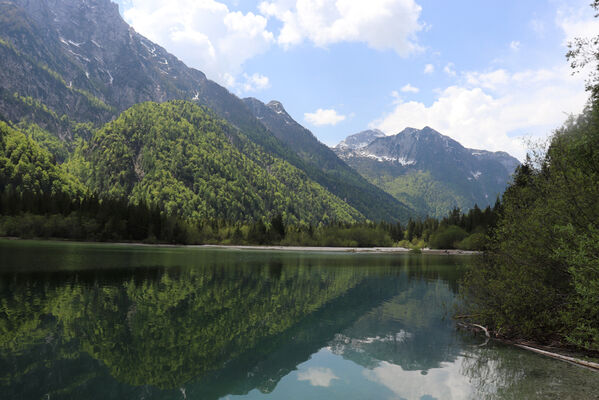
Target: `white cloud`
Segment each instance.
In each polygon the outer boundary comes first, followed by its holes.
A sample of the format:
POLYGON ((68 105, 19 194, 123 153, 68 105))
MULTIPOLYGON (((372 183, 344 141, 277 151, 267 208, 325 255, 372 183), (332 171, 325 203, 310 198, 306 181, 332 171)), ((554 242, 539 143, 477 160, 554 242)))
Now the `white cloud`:
MULTIPOLYGON (((413 101, 408 102, 394 101, 394 110, 371 123, 371 128, 378 128, 389 134, 395 134, 407 126, 420 127, 428 125, 457 140, 467 147, 507 151, 522 160, 527 149, 522 137, 545 138, 563 123, 569 114, 577 114, 581 112, 589 96, 584 89, 585 72, 573 76, 567 62, 543 69, 514 71, 499 69, 481 72, 475 71, 461 74, 458 84, 439 91, 433 103, 429 105, 413 101)), ((587 1, 582 0, 563 6, 557 14, 556 24, 563 31, 564 39, 562 44, 566 44, 575 37, 594 37, 599 31, 599 20, 594 18, 587 1)), ((545 25, 533 19, 531 26, 540 35, 544 33, 545 25)), ((456 76, 454 65, 450 63, 443 68, 448 75, 456 76)))
POLYGON ((254 14, 250 12, 245 14, 237 11, 232 11, 224 4, 214 0, 173 0, 166 2, 159 0, 130 0, 124 14, 125 18, 138 32, 164 47, 188 64, 206 73, 209 78, 226 85, 234 77, 241 73, 244 62, 253 57, 266 51, 274 42, 274 35, 267 30, 267 19, 263 16, 254 14))
POLYGON ((522 160, 526 150, 522 138, 513 136, 544 136, 563 123, 568 113, 580 113, 587 99, 580 76, 572 76, 567 64, 553 69, 529 70, 511 73, 501 69, 484 73, 473 72, 465 74, 463 84, 448 87, 440 92, 434 102, 428 106, 423 103, 413 101, 396 103, 394 110, 371 124, 388 134, 395 134, 407 126, 421 128, 427 125, 455 139, 466 147, 508 151, 522 160))
POLYGON ((405 93, 417 93, 421 90, 419 88, 415 87, 408 83, 409 84, 407 84, 401 88, 401 91, 405 93))
POLYGON ((307 381, 313 386, 325 387, 329 387, 332 380, 339 379, 333 372, 330 368, 310 368, 306 371, 298 373, 298 381, 307 381))
POLYGON ((425 26, 419 21, 421 8, 414 0, 371 0, 366 2, 361 0, 271 0, 262 2, 259 7, 262 14, 280 20, 283 24, 277 40, 280 45, 287 47, 298 44, 307 39, 311 41, 317 46, 321 47, 340 42, 362 42, 377 50, 392 49, 403 57, 423 49, 417 44, 416 34, 425 26))
POLYGON ((510 43, 510 48, 514 51, 518 51, 520 49, 521 43, 518 41, 515 40, 510 43))
POLYGON ((456 76, 455 66, 454 63, 450 62, 446 64, 444 68, 444 72, 448 75, 453 77, 456 76))
POLYGON ((245 92, 253 91, 257 91, 266 89, 270 87, 270 82, 268 77, 260 74, 255 73, 250 76, 246 74, 243 74, 244 78, 245 78, 244 89, 245 92))
POLYGON ((400 398, 415 399, 419 399, 425 397, 440 399, 461 399, 470 398, 475 394, 469 378, 462 373, 465 362, 463 357, 459 357, 454 363, 442 363, 440 368, 435 368, 428 370, 426 374, 422 374, 421 371, 411 371, 405 370, 399 366, 386 362, 382 362, 376 367, 371 370, 364 370, 363 374, 367 379, 385 386, 400 398))
POLYGON ((319 109, 313 113, 305 113, 304 116, 305 120, 314 125, 318 126, 329 125, 333 125, 333 126, 346 119, 346 116, 338 114, 336 110, 332 109, 319 109))
POLYGON ((562 29, 565 34, 563 44, 566 45, 575 38, 579 37, 584 38, 593 38, 599 35, 599 19, 593 17, 594 13, 588 4, 588 0, 577 4, 577 6, 562 7, 558 11, 556 19, 556 24, 562 29))
POLYGON ((435 70, 435 68, 433 64, 426 64, 424 69, 424 73, 427 74, 432 74, 435 70))
POLYGON ((270 81, 268 77, 257 73, 250 75, 243 73, 240 80, 231 74, 225 73, 223 79, 223 84, 239 95, 251 92, 256 92, 270 88, 270 81))
MULTIPOLYGON (((472 86, 479 86, 488 89, 496 90, 499 86, 509 84, 510 77, 509 73, 503 69, 500 69, 489 72, 482 73, 478 72, 468 72, 464 75, 467 83, 472 86)), ((542 74, 542 70, 540 73, 542 74)))

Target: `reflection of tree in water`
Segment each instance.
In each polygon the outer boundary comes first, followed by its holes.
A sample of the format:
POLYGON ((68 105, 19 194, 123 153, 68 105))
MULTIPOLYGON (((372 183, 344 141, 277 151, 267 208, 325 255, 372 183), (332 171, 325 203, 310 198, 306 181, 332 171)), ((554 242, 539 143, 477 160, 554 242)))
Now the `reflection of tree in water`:
POLYGON ((213 399, 231 393, 243 394, 255 388, 267 392, 273 390, 279 380, 333 338, 336 333, 354 324, 359 317, 409 287, 407 275, 397 280, 396 260, 392 258, 378 258, 377 267, 368 268, 365 259, 344 258, 323 260, 293 256, 270 257, 274 260, 266 264, 257 257, 239 266, 218 254, 201 265, 190 268, 175 267, 178 262, 185 264, 186 259, 165 262, 170 268, 119 269, 66 272, 51 275, 16 274, 0 276, 0 381, 2 391, 12 398, 39 398, 49 392, 53 398, 118 398, 144 395, 147 399, 160 388, 173 390, 160 391, 161 398, 180 398, 179 386, 185 385, 187 394, 213 399))
POLYGON ((217 268, 206 268, 202 270, 189 270, 187 274, 176 278, 165 272, 158 280, 139 283, 129 280, 118 286, 95 285, 91 287, 75 284, 68 284, 53 288, 46 288, 30 297, 33 287, 20 285, 14 289, 15 299, 5 312, 8 316, 5 341, 8 346, 15 344, 15 350, 46 341, 51 342, 54 336, 65 343, 76 339, 82 351, 103 362, 117 380, 133 385, 148 384, 163 388, 174 388, 206 372, 220 368, 227 362, 253 346, 263 338, 275 335, 289 328, 300 318, 318 309, 321 305, 355 285, 358 280, 351 274, 321 273, 309 274, 305 271, 283 272, 278 280, 254 279, 250 269, 221 270, 217 268), (21 308, 17 314, 12 311, 21 308))
POLYGON ((597 376, 597 372, 535 354, 515 347, 491 342, 485 347, 471 347, 462 360, 461 365, 462 373, 469 378, 476 393, 474 397, 483 399, 599 399, 599 380, 597 376))

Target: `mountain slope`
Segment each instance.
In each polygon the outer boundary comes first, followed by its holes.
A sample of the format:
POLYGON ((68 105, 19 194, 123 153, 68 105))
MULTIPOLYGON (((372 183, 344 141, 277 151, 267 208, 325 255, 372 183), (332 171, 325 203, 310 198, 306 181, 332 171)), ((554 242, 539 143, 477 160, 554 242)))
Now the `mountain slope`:
POLYGON ((147 101, 162 102, 175 99, 189 100, 208 107, 235 127, 242 131, 244 135, 272 156, 286 161, 343 199, 347 198, 351 205, 359 208, 372 219, 405 220, 410 212, 396 200, 369 184, 355 173, 349 172, 328 150, 314 139, 315 145, 306 150, 315 150, 318 154, 315 159, 306 158, 307 153, 297 154, 291 144, 272 132, 256 118, 245 103, 226 89, 211 81, 201 72, 188 67, 164 49, 140 35, 123 21, 116 5, 109 0, 55 0, 48 2, 25 0, 5 0, 0 3, 0 119, 17 123, 32 123, 66 141, 72 141, 78 137, 89 138, 93 130, 114 119, 123 111, 139 103, 147 101), (333 164, 321 166, 315 164, 321 161, 333 164), (360 198, 359 192, 369 193, 367 197, 360 198))
POLYGON ((365 147, 378 138, 386 136, 383 132, 377 129, 372 130, 367 130, 351 135, 347 137, 339 143, 336 147, 343 149, 350 149, 354 150, 365 147))
POLYGON ((344 162, 329 148, 323 144, 308 130, 295 121, 286 111, 280 102, 274 101, 265 104, 254 98, 247 98, 243 100, 255 116, 260 121, 282 142, 295 151, 304 163, 304 168, 313 179, 334 194, 355 208, 371 220, 400 220, 405 222, 415 213, 385 192, 370 183, 344 162))
POLYGON ((12 128, 4 122, 0 122, 0 194, 11 192, 20 194, 24 193, 39 195, 64 194, 76 197, 85 193, 85 188, 79 181, 65 171, 61 166, 57 165, 52 155, 23 133, 12 128))
POLYGON ((71 162, 72 168, 93 191, 117 198, 130 198, 133 203, 155 204, 168 213, 198 220, 217 219, 232 221, 251 221, 280 213, 286 221, 291 223, 333 220, 349 222, 364 219, 361 214, 308 178, 304 173, 282 160, 269 155, 229 124, 215 117, 206 109, 185 101, 172 101, 160 104, 150 102, 137 105, 121 114, 119 118, 99 130, 80 152, 80 156, 71 162))
MULTIPOLYGON (((92 122, 97 126, 109 121, 133 105, 147 101, 163 102, 174 99, 192 100, 209 107, 222 117, 245 132, 247 136, 270 151, 282 156, 294 154, 275 138, 250 112, 242 101, 224 88, 206 78, 202 72, 188 67, 161 47, 140 35, 121 18, 117 5, 108 0, 87 0, 75 2, 68 0, 56 0, 51 3, 26 0, 7 0, 0 3, 0 54, 2 61, 0 71, 0 113, 6 120, 17 121, 27 118, 63 138, 71 137, 73 122, 92 122)), ((302 164, 297 158, 294 164, 302 164)))
POLYGON ((334 149, 339 156, 370 181, 418 211, 433 216, 444 216, 451 209, 456 206, 466 210, 477 204, 482 207, 492 204, 505 189, 519 161, 503 152, 494 153, 481 150, 467 149, 454 140, 428 127, 421 130, 407 128, 396 135, 376 138, 372 135, 342 142, 334 149), (354 142, 364 144, 363 140, 369 138, 370 142, 360 146, 347 145, 354 142))

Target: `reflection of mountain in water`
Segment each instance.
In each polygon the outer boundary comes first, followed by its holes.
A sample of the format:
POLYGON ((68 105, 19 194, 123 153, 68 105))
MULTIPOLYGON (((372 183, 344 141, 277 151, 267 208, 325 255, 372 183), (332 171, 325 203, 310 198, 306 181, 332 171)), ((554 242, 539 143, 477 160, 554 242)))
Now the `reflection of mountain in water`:
POLYGON ((354 325, 338 334, 331 343, 332 351, 367 368, 374 368, 382 361, 398 365, 404 370, 425 370, 441 367, 441 362, 453 362, 461 352, 462 344, 451 328, 452 322, 446 316, 453 302, 454 294, 446 283, 440 279, 431 283, 421 280, 411 280, 409 286, 392 299, 384 303, 358 319, 354 325))
MULTIPOLYGON (((439 279, 439 268, 421 265, 421 277, 410 276, 404 267, 409 259, 392 257, 304 257, 295 255, 235 256, 225 252, 137 255, 112 254, 108 257, 96 252, 75 257, 76 263, 84 263, 92 259, 95 267, 89 270, 54 273, 17 273, 0 275, 0 390, 10 398, 40 398, 48 393, 53 398, 128 398, 141 397, 182 398, 179 388, 184 387, 188 397, 216 398, 229 394, 244 394, 256 388, 264 392, 272 391, 280 379, 336 338, 337 334, 360 338, 399 332, 397 321, 419 341, 421 332, 433 329, 441 309, 432 317, 416 308, 419 301, 426 301, 433 291, 440 291, 446 301, 451 301, 451 291, 439 279), (134 268, 150 261, 155 265, 171 267, 134 268), (427 291, 428 279, 437 282, 427 291)), ((422 361, 406 347, 384 358, 387 348, 372 346, 367 348, 373 358, 414 365, 431 365, 442 360, 435 357, 422 361)))

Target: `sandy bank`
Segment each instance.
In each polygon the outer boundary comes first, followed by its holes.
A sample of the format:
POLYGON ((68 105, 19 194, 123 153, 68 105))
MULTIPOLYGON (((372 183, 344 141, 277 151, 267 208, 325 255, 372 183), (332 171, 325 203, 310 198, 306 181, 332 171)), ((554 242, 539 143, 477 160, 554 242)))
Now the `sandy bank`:
MULTIPOLYGON (((399 247, 374 247, 368 248, 346 247, 321 247, 299 246, 256 246, 234 245, 202 245, 198 246, 190 246, 188 247, 209 248, 217 248, 237 250, 255 250, 278 251, 311 252, 331 252, 354 253, 397 254, 408 254, 410 249, 399 247)), ((452 250, 421 249, 422 254, 447 255, 476 255, 481 253, 474 251, 452 250)))

